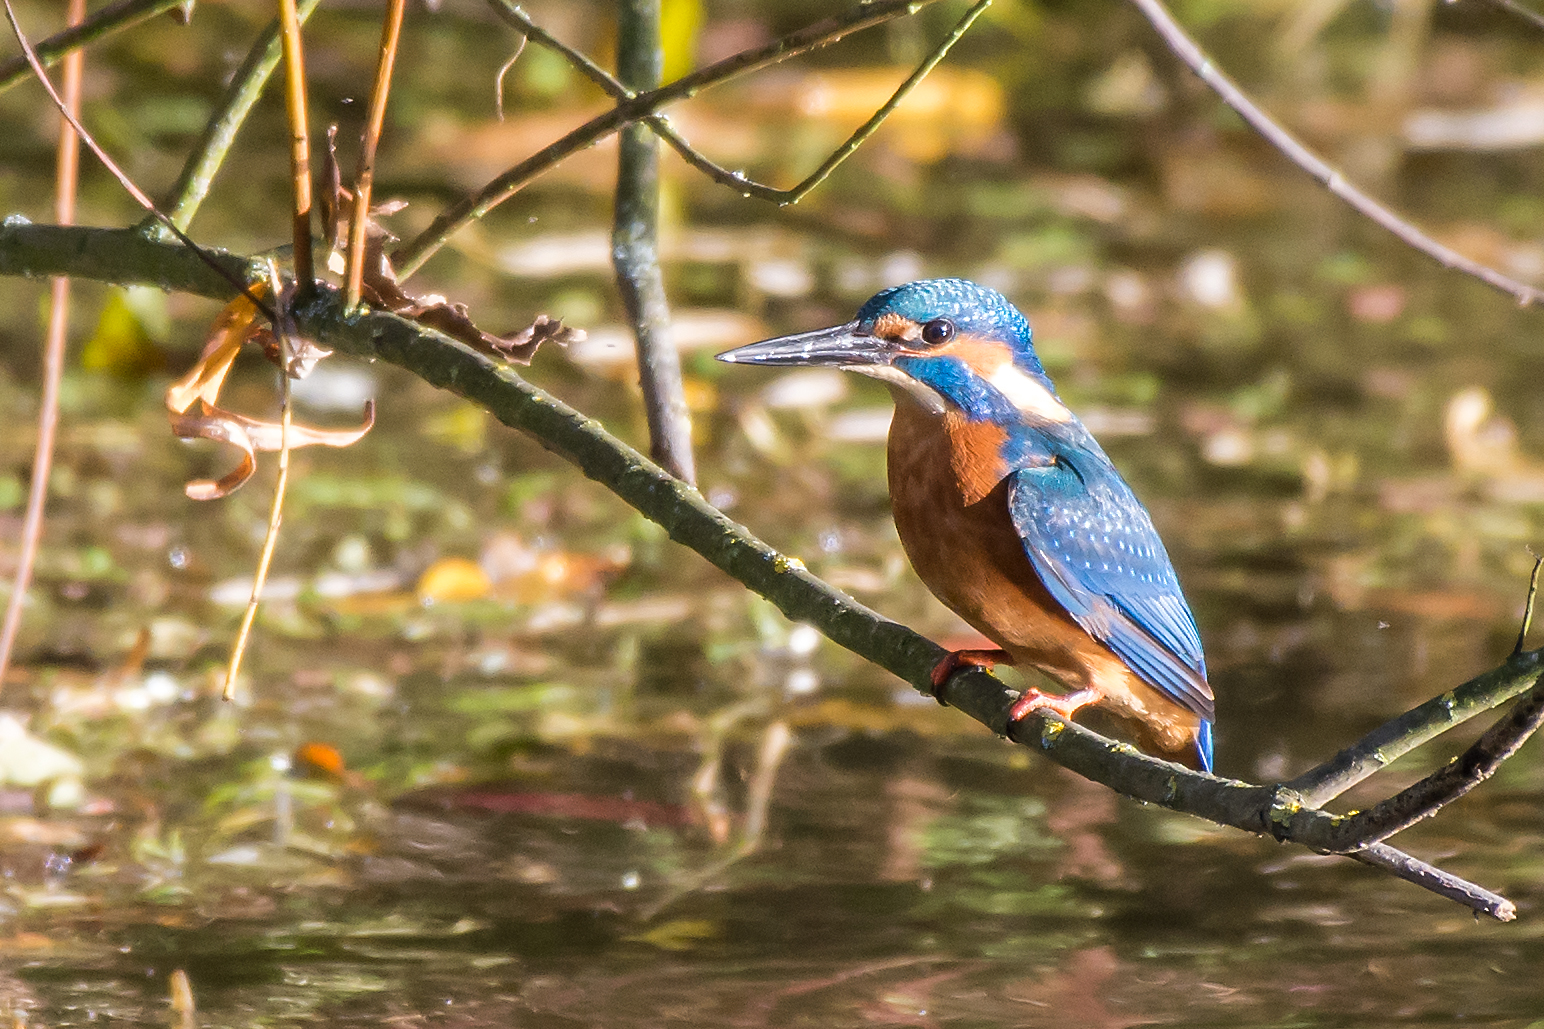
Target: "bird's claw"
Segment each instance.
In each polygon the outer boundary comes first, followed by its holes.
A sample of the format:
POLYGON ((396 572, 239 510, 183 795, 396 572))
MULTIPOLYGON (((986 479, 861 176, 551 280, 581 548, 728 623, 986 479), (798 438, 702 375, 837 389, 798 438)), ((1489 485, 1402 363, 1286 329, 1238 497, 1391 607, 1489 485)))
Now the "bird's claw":
POLYGON ((953 676, 963 668, 980 668, 989 671, 998 664, 1013 664, 1013 656, 1003 649, 992 649, 970 650, 951 651, 937 663, 930 674, 931 694, 941 706, 948 706, 942 695, 942 690, 953 676))
POLYGON ((1023 692, 1007 713, 1010 727, 1034 711, 1051 713, 1066 721, 1071 721, 1078 710, 1101 699, 1102 694, 1092 689, 1085 689, 1062 695, 1047 694, 1031 687, 1023 692))

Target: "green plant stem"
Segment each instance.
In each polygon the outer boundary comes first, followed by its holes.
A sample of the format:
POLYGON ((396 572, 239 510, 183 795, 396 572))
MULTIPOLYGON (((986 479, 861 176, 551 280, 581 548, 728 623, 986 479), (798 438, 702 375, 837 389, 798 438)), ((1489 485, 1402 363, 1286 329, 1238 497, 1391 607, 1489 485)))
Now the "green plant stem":
MULTIPOLYGON (((89 17, 81 25, 63 30, 37 43, 35 49, 38 57, 45 67, 52 67, 71 51, 181 6, 185 0, 123 0, 118 3, 108 5, 89 17)), ((0 92, 29 77, 30 71, 26 57, 18 56, 0 62, 0 92)))
MULTIPOLYGON (((414 322, 384 312, 349 312, 340 292, 321 284, 315 296, 294 309, 298 333, 336 351, 397 364, 430 383, 478 403, 505 424, 525 432, 576 466, 714 565, 776 605, 790 620, 811 623, 835 642, 931 694, 930 672, 946 651, 908 628, 878 615, 808 572, 797 559, 781 554, 707 503, 695 488, 668 474, 587 417, 521 378, 513 369, 414 322)), ((1346 843, 1348 818, 1305 806, 1299 793, 1280 785, 1260 785, 1203 774, 1152 757, 1056 717, 1036 712, 1010 727, 1006 716, 1017 695, 989 674, 976 670, 954 676, 941 693, 944 700, 997 733, 1045 753, 1052 761, 1127 796, 1226 825, 1331 853, 1346 843)), ((183 248, 154 242, 132 230, 99 230, 0 224, 0 274, 69 275, 118 282, 139 282, 228 299, 234 288, 183 248)), ((1511 902, 1381 843, 1350 855, 1503 921, 1516 916, 1511 902)), ((1512 662, 1536 669, 1544 655, 1531 651, 1512 662)), ((225 255, 234 270, 250 267, 225 255)))
POLYGON ((624 125, 643 119, 670 104, 690 97, 705 88, 832 43, 853 32, 911 13, 938 0, 873 0, 765 45, 746 51, 693 72, 661 88, 640 94, 587 122, 490 181, 481 190, 444 210, 423 232, 394 252, 393 259, 400 280, 410 277, 459 229, 479 218, 515 194, 529 182, 570 155, 619 130, 624 125))
MULTIPOLYGON (((205 127, 162 207, 173 224, 185 232, 210 189, 214 177, 225 160, 237 134, 260 96, 282 55, 279 21, 275 20, 258 37, 205 127)), ((303 26, 321 0, 298 0, 297 18, 303 26)), ((152 217, 143 224, 146 231, 162 231, 159 221, 152 217)))
MULTIPOLYGON (((618 172, 614 204, 612 256, 618 287, 634 331, 640 383, 649 430, 651 458, 678 478, 694 483, 696 478, 691 435, 691 417, 685 400, 679 353, 673 342, 670 313, 658 251, 659 176, 658 141, 644 124, 624 125, 619 134, 618 172)), ((617 41, 620 84, 633 94, 658 87, 664 60, 660 36, 660 0, 617 0, 617 41)))

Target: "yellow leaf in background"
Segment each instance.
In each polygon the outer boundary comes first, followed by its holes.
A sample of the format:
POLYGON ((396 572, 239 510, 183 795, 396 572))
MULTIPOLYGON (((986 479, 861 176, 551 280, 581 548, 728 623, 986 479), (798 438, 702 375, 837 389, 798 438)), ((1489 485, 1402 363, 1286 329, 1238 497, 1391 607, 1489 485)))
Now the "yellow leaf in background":
POLYGON ((689 950, 703 942, 717 938, 722 934, 718 923, 708 920, 682 919, 667 922, 645 933, 624 937, 627 941, 647 943, 664 950, 679 952, 689 950))
MULTIPOLYGON (((942 66, 935 69, 904 98, 875 137, 914 161, 931 162, 950 154, 970 154, 989 150, 1003 127, 1007 106, 1001 83, 980 69, 942 66)), ((751 105, 770 116, 825 123, 834 132, 849 132, 885 104, 912 69, 908 67, 841 68, 824 69, 750 89, 751 105)))
POLYGON ((97 324, 82 353, 81 364, 85 370, 130 376, 148 374, 165 366, 165 357, 155 344, 158 339, 164 339, 170 327, 165 294, 141 287, 111 289, 99 316, 97 324))
POLYGON ((422 601, 449 602, 476 600, 487 596, 491 588, 491 583, 487 575, 477 563, 464 558, 443 558, 431 565, 422 575, 417 585, 417 594, 422 601))
POLYGON ((663 81, 667 83, 690 72, 695 68, 697 41, 704 17, 702 0, 662 0, 660 11, 661 41, 663 52, 663 81))
POLYGON ((486 410, 468 402, 460 402, 450 409, 427 416, 421 424, 424 434, 437 442, 455 447, 465 453, 477 453, 485 448, 487 435, 488 417, 486 410))

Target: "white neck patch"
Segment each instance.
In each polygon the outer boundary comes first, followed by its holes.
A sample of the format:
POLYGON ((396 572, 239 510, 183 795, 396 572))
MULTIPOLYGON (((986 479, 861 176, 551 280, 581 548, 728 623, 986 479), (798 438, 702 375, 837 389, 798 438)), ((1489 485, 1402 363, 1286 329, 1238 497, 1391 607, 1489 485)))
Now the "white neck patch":
POLYGON ((947 403, 944 397, 935 390, 895 367, 888 365, 852 365, 843 367, 843 370, 855 372, 883 381, 892 386, 900 388, 931 414, 942 415, 947 409, 947 403))
POLYGON ((1026 416, 1038 420, 1065 424, 1073 418, 1071 411, 1055 397, 1053 393, 1034 377, 1016 367, 1011 361, 1007 361, 994 370, 986 380, 1026 416))

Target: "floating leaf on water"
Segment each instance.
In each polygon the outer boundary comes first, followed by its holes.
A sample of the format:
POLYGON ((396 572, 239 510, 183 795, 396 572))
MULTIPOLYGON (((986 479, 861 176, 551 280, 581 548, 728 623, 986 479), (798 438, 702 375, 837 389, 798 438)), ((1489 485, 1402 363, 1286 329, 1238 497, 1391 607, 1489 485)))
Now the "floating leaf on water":
POLYGON ((645 943, 668 951, 679 952, 690 950, 709 940, 717 939, 723 934, 719 924, 710 920, 681 919, 664 923, 644 933, 623 937, 627 941, 645 943))
POLYGON ((65 778, 78 778, 84 773, 85 765, 81 758, 30 733, 15 716, 0 712, 0 783, 26 787, 35 786, 50 780, 65 778))
POLYGON ((488 576, 476 562, 464 558, 452 557, 439 559, 425 571, 418 581, 416 591, 421 601, 430 602, 455 602, 482 599, 491 591, 492 583, 488 576))

